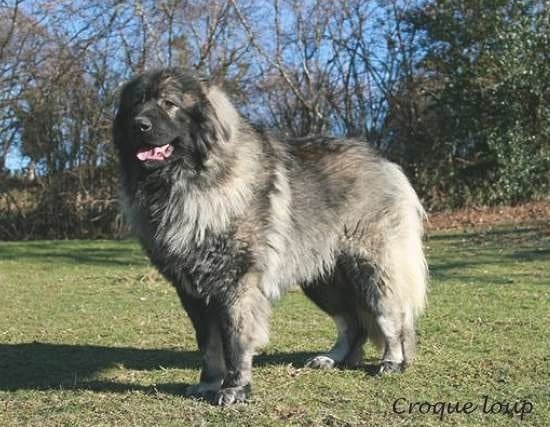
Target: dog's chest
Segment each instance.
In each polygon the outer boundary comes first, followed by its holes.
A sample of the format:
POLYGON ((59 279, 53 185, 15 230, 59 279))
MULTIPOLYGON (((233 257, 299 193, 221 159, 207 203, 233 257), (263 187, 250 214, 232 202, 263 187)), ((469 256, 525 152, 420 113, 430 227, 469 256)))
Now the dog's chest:
POLYGON ((183 286, 187 292, 196 297, 208 297, 228 293, 237 288, 239 280, 248 270, 251 264, 251 256, 247 246, 242 242, 235 239, 232 231, 214 234, 210 232, 206 232, 202 240, 198 242, 194 239, 188 239, 175 251, 172 242, 166 242, 159 238, 154 240, 154 249, 151 255, 152 261, 162 273, 170 279, 175 286, 183 286))
POLYGON ((197 198, 192 201, 185 193, 176 189, 169 194, 164 194, 160 191, 143 193, 134 206, 134 224, 142 243, 154 265, 176 286, 185 288, 187 292, 197 297, 207 297, 222 293, 226 293, 237 287, 239 280, 249 269, 252 263, 252 257, 249 245, 242 238, 238 238, 237 230, 228 212, 223 209, 214 210, 204 208, 205 201, 197 198))

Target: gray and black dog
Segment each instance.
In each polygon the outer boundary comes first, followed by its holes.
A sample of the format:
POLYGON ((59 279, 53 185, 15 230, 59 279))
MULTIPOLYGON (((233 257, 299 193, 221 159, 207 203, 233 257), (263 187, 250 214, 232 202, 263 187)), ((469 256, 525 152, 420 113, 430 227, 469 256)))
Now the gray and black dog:
POLYGON ((120 160, 124 206, 132 226, 153 264, 174 286, 195 329, 203 364, 199 383, 186 389, 189 396, 208 397, 218 404, 229 404, 246 400, 251 390, 251 370, 254 351, 267 342, 270 303, 290 288, 300 284, 306 295, 335 320, 338 336, 331 350, 306 362, 312 369, 359 365, 367 338, 383 351, 380 372, 401 371, 412 358, 415 346, 415 321, 425 305, 427 269, 422 247, 424 211, 413 189, 398 166, 380 157, 364 141, 316 137, 283 141, 251 126, 234 108, 225 93, 183 69, 161 69, 139 75, 124 86, 114 124, 114 141, 120 160))

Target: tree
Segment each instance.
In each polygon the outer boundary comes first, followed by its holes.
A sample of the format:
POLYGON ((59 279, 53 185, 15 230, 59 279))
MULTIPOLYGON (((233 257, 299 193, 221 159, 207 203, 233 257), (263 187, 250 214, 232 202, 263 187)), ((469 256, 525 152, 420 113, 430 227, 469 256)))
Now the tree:
MULTIPOLYGON (((417 110, 415 121, 419 124, 416 131, 404 130, 399 124, 393 129, 401 138, 400 145, 417 154, 414 169, 417 175, 428 169, 431 175, 416 176, 429 195, 431 204, 458 206, 474 203, 516 202, 545 195, 549 187, 549 146, 550 116, 548 107, 550 67, 549 11, 543 1, 496 0, 487 2, 464 0, 436 0, 416 9, 409 16, 409 25, 423 35, 419 46, 422 52, 414 84, 402 87, 402 95, 418 101, 422 107, 417 110)), ((389 117, 397 118, 401 115, 394 106, 389 117)))

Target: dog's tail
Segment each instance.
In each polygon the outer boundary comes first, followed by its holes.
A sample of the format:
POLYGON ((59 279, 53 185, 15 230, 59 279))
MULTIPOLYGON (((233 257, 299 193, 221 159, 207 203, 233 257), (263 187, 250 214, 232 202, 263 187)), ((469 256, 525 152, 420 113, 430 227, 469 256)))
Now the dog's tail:
POLYGON ((387 243, 388 247, 387 255, 391 266, 390 272, 393 280, 395 291, 399 292, 403 302, 411 308, 411 316, 416 317, 423 312, 426 302, 426 297, 428 277, 428 269, 423 249, 424 221, 428 218, 421 204, 416 193, 400 168, 396 165, 390 163, 388 168, 394 184, 394 188, 398 188, 397 203, 397 220, 394 224, 390 238, 387 243))
MULTIPOLYGON (((389 175, 392 186, 394 205, 393 211, 394 217, 390 219, 392 225, 387 229, 391 230, 386 237, 384 255, 384 264, 386 268, 387 282, 393 294, 403 316, 401 320, 402 327, 401 338, 404 362, 413 359, 415 346, 415 334, 414 329, 417 318, 425 309, 428 278, 428 270, 423 248, 424 221, 426 220, 426 214, 416 194, 408 180, 398 166, 390 163, 386 171, 389 175)), ((373 329, 371 339, 376 343, 379 334, 373 329)))

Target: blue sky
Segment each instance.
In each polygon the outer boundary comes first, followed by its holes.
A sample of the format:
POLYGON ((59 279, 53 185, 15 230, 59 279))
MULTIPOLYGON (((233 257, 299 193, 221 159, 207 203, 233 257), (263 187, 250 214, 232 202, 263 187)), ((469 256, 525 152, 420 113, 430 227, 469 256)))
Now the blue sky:
MULTIPOLYGON (((13 171, 15 170, 19 170, 27 166, 29 162, 28 158, 23 157, 20 152, 19 148, 16 143, 9 151, 7 156, 6 163, 7 168, 13 171)), ((74 20, 66 22, 61 26, 55 29, 55 33, 64 34, 69 40, 71 35, 79 33, 81 29, 86 27, 86 22, 77 16, 74 20)), ((289 21, 286 12, 283 7, 282 13, 283 27, 293 25, 293 23, 289 21)), ((25 12, 29 14, 33 14, 32 8, 33 2, 23 4, 25 8, 25 12)), ((75 2, 72 6, 79 8, 86 3, 75 2)), ((264 43, 269 43, 269 39, 267 40, 263 40, 264 43)), ((115 57, 112 61, 116 61, 115 57)), ((87 14, 84 11, 84 16, 87 14)))
POLYGON ((28 165, 29 161, 27 158, 22 157, 20 152, 18 148, 12 146, 9 151, 6 160, 6 168, 12 171, 20 170, 28 165))

